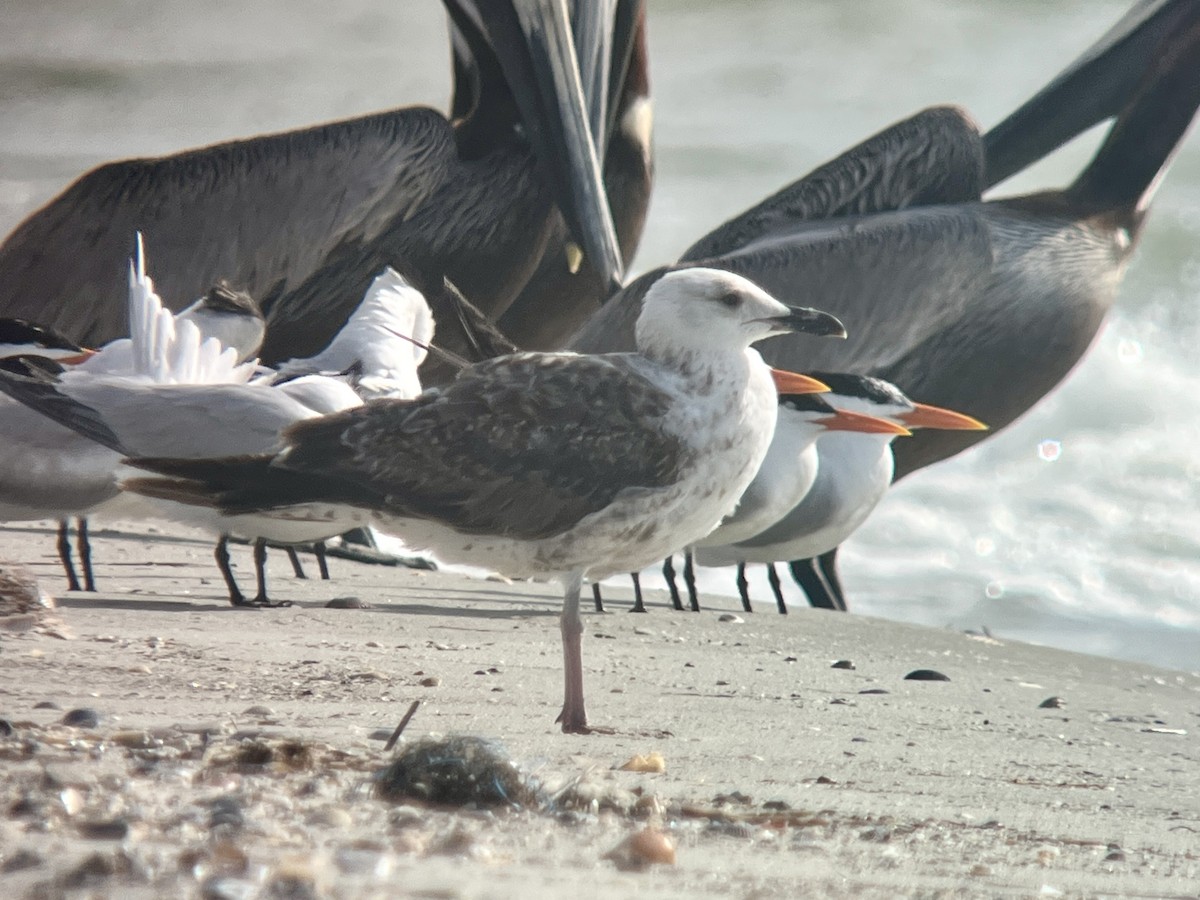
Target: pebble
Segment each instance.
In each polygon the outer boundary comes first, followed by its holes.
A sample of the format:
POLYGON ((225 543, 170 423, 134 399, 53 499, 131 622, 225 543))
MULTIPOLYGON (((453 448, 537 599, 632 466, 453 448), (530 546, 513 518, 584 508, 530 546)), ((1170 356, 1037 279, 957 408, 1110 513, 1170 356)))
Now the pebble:
POLYGON ((1044 700, 1039 704, 1038 708, 1049 709, 1062 709, 1067 705, 1061 697, 1055 696, 1051 696, 1044 700))
POLYGON ((25 870, 42 866, 45 862, 43 858, 35 852, 22 847, 6 857, 0 867, 0 872, 7 873, 25 870))
POLYGON ((120 875, 126 878, 139 874, 132 859, 121 850, 110 854, 96 853, 86 858, 64 877, 64 885, 73 888, 81 888, 98 884, 120 875))
POLYGON ((645 755, 639 754, 634 756, 618 767, 620 770, 637 772, 658 774, 665 773, 667 769, 665 759, 660 751, 654 751, 645 755))
POLYGON ((205 900, 249 900, 259 894, 257 883, 250 881, 222 876, 215 876, 205 880, 201 885, 200 896, 205 900))
POLYGON ((79 833, 86 838, 96 840, 122 840, 129 834, 129 823, 124 819, 119 817, 112 819, 83 821, 78 824, 79 833))
POLYGON ((209 829, 225 828, 231 830, 240 830, 245 824, 240 801, 237 797, 227 795, 213 800, 210 804, 209 829))
POLYGON ((718 622, 739 624, 745 621, 742 617, 732 613, 723 613, 718 618, 718 622))
POLYGON ((114 743, 129 749, 151 749, 161 746, 163 742, 146 731, 128 730, 113 733, 110 738, 114 743))
POLYGON ((911 672, 904 676, 904 680, 935 681, 940 681, 949 682, 951 679, 944 674, 935 670, 927 669, 918 669, 911 672))
POLYGON ((253 705, 242 711, 243 715, 259 717, 260 718, 270 718, 276 715, 275 710, 268 706, 262 705, 253 705))
POLYGON ((73 787, 67 787, 60 792, 59 798, 64 810, 68 817, 73 817, 84 809, 85 801, 84 796, 80 791, 73 787))
POLYGON ((6 719, 0 719, 0 737, 10 737, 15 734, 16 729, 10 721, 6 719))
POLYGON ((347 875, 363 875, 382 880, 390 875, 393 867, 393 859, 383 846, 367 841, 336 849, 334 856, 334 862, 340 872, 347 875))
POLYGON ((352 816, 343 808, 331 806, 318 809, 308 816, 309 824, 320 825, 339 829, 351 827, 353 821, 352 816))
POLYGON ((839 659, 831 664, 831 668, 835 669, 852 670, 857 669, 853 662, 847 659, 839 659))
POLYGON ((619 844, 607 853, 604 858, 612 860, 618 869, 638 871, 653 865, 676 865, 676 850, 674 841, 661 830, 653 827, 647 827, 623 839, 619 844))
POLYGON ((52 701, 41 701, 34 705, 33 709, 42 709, 61 710, 60 706, 52 701))
POLYGON ((316 875, 310 860, 298 857, 291 857, 283 860, 268 877, 263 890, 263 897, 277 900, 316 900, 321 893, 318 889, 316 875))
POLYGON ((337 597, 330 600, 325 604, 325 608, 336 609, 371 609, 371 604, 356 596, 346 596, 344 597, 337 597))
POLYGON ((93 729, 99 727, 101 720, 100 713, 93 708, 76 708, 65 713, 61 721, 64 726, 93 729))
POLYGON ((441 683, 441 678, 434 676, 430 676, 421 679, 419 684, 424 687, 438 687, 441 683))

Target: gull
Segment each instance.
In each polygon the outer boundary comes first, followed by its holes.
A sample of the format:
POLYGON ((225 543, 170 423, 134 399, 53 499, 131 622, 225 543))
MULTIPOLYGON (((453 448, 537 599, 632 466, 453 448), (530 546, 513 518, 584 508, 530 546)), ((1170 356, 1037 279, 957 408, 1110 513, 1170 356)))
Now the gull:
POLYGON ((819 311, 786 307, 749 281, 729 273, 694 268, 663 277, 649 292, 637 324, 637 352, 609 354, 519 353, 472 365, 446 386, 428 390, 413 400, 383 401, 296 425, 286 432, 282 451, 253 458, 193 460, 133 459, 130 463, 166 476, 129 479, 126 490, 235 513, 259 513, 291 522, 318 522, 349 515, 401 534, 410 545, 432 549, 442 558, 487 567, 513 577, 555 578, 565 587, 560 625, 565 669, 563 706, 558 719, 564 732, 587 733, 581 650, 581 581, 641 567, 708 534, 733 507, 767 453, 778 406, 770 371, 751 344, 790 331, 845 336, 839 321, 819 311))
MULTIPOLYGON (((414 375, 426 352, 405 338, 400 329, 411 329, 432 338, 432 315, 423 297, 392 269, 379 275, 342 331, 316 359, 290 361, 286 372, 270 373, 244 383, 212 384, 156 383, 120 376, 100 376, 47 383, 28 379, 4 379, 0 387, 24 403, 74 430, 92 444, 93 477, 118 494, 118 472, 123 455, 148 455, 176 458, 265 453, 279 448, 281 431, 294 423, 361 405, 363 400, 350 382, 365 386, 372 396, 406 396, 420 389, 414 375), (353 374, 320 374, 322 364, 344 364, 353 374)), ((289 523, 257 516, 225 516, 186 505, 144 501, 130 514, 181 521, 215 531, 220 537, 214 554, 234 606, 270 606, 265 579, 266 542, 308 544, 335 536, 353 525, 289 523), (248 601, 237 586, 230 567, 227 543, 231 534, 254 540, 258 594, 248 601)))
MULTIPOLYGON (((146 272, 143 245, 139 234, 129 274, 127 303, 130 337, 114 340, 100 349, 58 359, 63 363, 75 363, 61 377, 61 390, 67 394, 85 388, 97 378, 116 377, 147 383, 154 381, 246 381, 254 372, 254 364, 242 361, 253 356, 265 333, 261 312, 248 296, 219 285, 176 316, 165 308, 146 272)), ((86 591, 95 591, 86 517, 102 505, 114 503, 121 494, 110 474, 110 452, 8 397, 0 397, 0 421, 8 438, 0 452, 0 521, 23 521, 50 518, 59 519, 58 551, 68 578, 68 590, 78 591, 81 586, 70 557, 69 517, 77 517, 79 552, 86 591)), ((33 347, 29 355, 53 359, 57 354, 33 347)))

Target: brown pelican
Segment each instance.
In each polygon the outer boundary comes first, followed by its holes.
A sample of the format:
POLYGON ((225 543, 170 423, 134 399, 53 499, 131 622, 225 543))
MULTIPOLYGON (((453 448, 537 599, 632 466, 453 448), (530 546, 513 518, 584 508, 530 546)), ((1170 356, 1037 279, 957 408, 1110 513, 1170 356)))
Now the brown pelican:
MULTIPOLYGON (((537 265, 560 210, 567 232, 608 286, 623 272, 588 124, 595 101, 584 96, 565 2, 445 0, 455 36, 456 119, 426 108, 412 107, 160 157, 111 163, 89 172, 19 226, 0 247, 0 313, 37 320, 93 346, 123 333, 123 264, 135 229, 144 232, 161 260, 163 296, 191 297, 221 277, 259 298, 268 316, 267 361, 311 354, 325 344, 354 307, 374 275, 389 263, 425 292, 438 315, 444 278, 450 278, 484 314, 496 319, 512 301, 537 265)), ((611 30, 579 27, 579 53, 587 59, 628 58, 628 48, 610 47, 611 30)), ((440 327, 442 343, 453 345, 453 323, 440 327)), ((638 30, 628 27, 623 39, 631 41, 638 30)))
MULTIPOLYGON (((763 356, 779 368, 817 368, 877 375, 926 402, 971 412, 998 431, 1016 419, 1063 379, 1086 351, 1111 306, 1155 190, 1200 102, 1200 5, 1192 0, 1142 0, 1079 59, 1001 124, 983 136, 965 112, 935 107, 888 128, 712 232, 687 251, 675 268, 699 264, 744 274, 787 302, 807 302, 842 317, 851 338, 835 347, 784 340, 766 348, 763 356), (1091 126, 1108 118, 1114 121, 1099 151, 1073 183, 1061 190, 984 202, 983 192, 1091 126)), ((627 347, 642 294, 670 266, 637 279, 596 313, 571 342, 585 353, 627 347)), ((985 437, 983 432, 924 432, 896 445, 897 478, 962 451, 985 437)), ((831 555, 827 558, 825 605, 844 604, 831 555)))

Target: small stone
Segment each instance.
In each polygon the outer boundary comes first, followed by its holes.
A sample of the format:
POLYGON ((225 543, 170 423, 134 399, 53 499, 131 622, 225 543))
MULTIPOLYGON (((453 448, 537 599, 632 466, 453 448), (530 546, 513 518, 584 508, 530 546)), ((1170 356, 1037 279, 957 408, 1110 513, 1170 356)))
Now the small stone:
POLYGON ((744 623, 744 619, 737 615, 732 613, 725 613, 718 616, 718 622, 739 624, 744 623))
POLYGON ((38 867, 44 864, 44 859, 36 853, 22 847, 7 857, 0 866, 0 872, 6 873, 20 871, 38 867))
POLYGON ((349 846, 341 847, 334 852, 334 863, 342 874, 366 876, 376 879, 386 878, 391 873, 393 865, 392 858, 383 846, 369 841, 359 841, 349 846))
POLYGON ((831 668, 835 669, 854 670, 857 668, 852 661, 847 659, 839 659, 831 664, 831 668))
POLYGON ((127 878, 135 874, 136 870, 132 859, 126 853, 118 851, 110 854, 96 853, 86 858, 77 866, 63 877, 64 884, 69 887, 80 888, 96 885, 115 877, 120 876, 127 878))
POLYGON ((667 769, 665 758, 658 750, 645 755, 637 754, 618 767, 618 770, 658 774, 665 773, 667 769))
POLYGON ((68 817, 74 817, 84 808, 85 800, 82 793, 74 787, 67 787, 62 790, 59 795, 60 801, 68 817))
POLYGON ((858 694, 863 695, 885 695, 890 693, 888 690, 880 688, 872 688, 870 689, 864 689, 859 691, 858 694))
POLYGON ((213 876, 204 880, 200 886, 200 897, 204 900, 251 900, 259 895, 258 885, 253 881, 223 876, 213 876))
POLYGON ((64 726, 92 729, 99 727, 101 720, 99 712, 91 708, 76 708, 65 713, 61 721, 64 726))
POLYGON ((129 824, 124 818, 115 818, 113 819, 84 821, 79 823, 78 829, 81 836, 92 840, 122 840, 129 834, 129 824))
POLYGON ((284 858, 268 878, 264 886, 263 896, 272 900, 316 900, 321 893, 318 887, 316 875, 310 860, 299 857, 284 858))
POLYGON ((119 745, 131 749, 152 749, 161 745, 161 741, 152 736, 149 732, 133 730, 115 732, 109 739, 119 745))
POLYGON ((1043 846, 1037 850, 1036 857, 1038 864, 1044 867, 1049 867, 1061 856, 1061 849, 1051 846, 1043 846))
POLYGON ((428 676, 420 680, 419 684, 424 687, 438 687, 441 683, 441 678, 434 676, 428 676))
POLYGON ((61 710, 60 706, 52 701, 40 701, 32 708, 37 709, 42 709, 61 710))
POLYGON ((1112 849, 1104 858, 1104 860, 1114 862, 1126 860, 1126 854, 1120 849, 1112 849))
POLYGON ((271 718, 276 715, 275 710, 268 706, 262 705, 254 705, 243 710, 243 715, 252 716, 260 718, 271 718))
POLYGON ((6 719, 0 719, 0 738, 10 737, 14 735, 16 731, 15 727, 12 722, 6 719))
POLYGON ((1039 704, 1038 708, 1049 709, 1061 709, 1065 707, 1066 703, 1061 697, 1055 696, 1051 696, 1044 700, 1039 704))
POLYGON ((330 806, 315 810, 308 818, 308 823, 341 829, 351 827, 354 818, 344 809, 330 806))
POLYGON ((225 796, 214 799, 210 804, 209 828, 213 829, 222 828, 235 831, 241 829, 245 823, 240 801, 236 796, 225 796))
POLYGON ((893 836, 893 832, 892 828, 882 825, 878 825, 866 829, 860 833, 859 837, 862 840, 874 843, 885 843, 890 842, 893 836))
POLYGON ((763 803, 763 808, 767 810, 776 811, 785 811, 791 808, 787 802, 782 800, 771 800, 763 803))
POLYGON ((969 874, 976 877, 984 877, 989 876, 993 873, 989 866, 982 864, 976 864, 970 869, 969 874))
POLYGON ((611 859, 620 870, 641 870, 653 865, 676 865, 676 851, 674 841, 666 834, 660 830, 652 827, 647 827, 626 838, 605 855, 605 859, 611 859))
POLYGON ((940 681, 949 682, 950 678, 944 674, 935 670, 927 669, 919 669, 911 672, 904 676, 904 680, 935 681, 940 681))
POLYGON ((325 604, 325 608, 336 609, 368 609, 372 606, 357 596, 346 596, 344 597, 337 597, 330 600, 325 604))
POLYGON ((829 785, 836 784, 837 782, 830 778, 823 775, 818 777, 815 781, 816 784, 829 785))

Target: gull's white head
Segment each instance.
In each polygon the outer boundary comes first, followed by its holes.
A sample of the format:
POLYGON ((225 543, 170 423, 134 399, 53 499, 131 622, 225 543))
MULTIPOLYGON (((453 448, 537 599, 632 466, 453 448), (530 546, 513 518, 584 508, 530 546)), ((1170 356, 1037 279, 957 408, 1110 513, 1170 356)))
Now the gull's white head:
POLYGON ((259 305, 246 293, 234 290, 223 284, 217 284, 205 295, 180 313, 177 321, 190 321, 195 324, 203 338, 215 338, 222 346, 233 348, 236 352, 239 360, 246 360, 257 356, 265 335, 265 321, 259 305))
POLYGON ((836 318, 816 310, 787 307, 749 280, 732 273, 708 268, 687 268, 666 273, 647 290, 636 326, 636 339, 639 350, 650 353, 740 351, 757 341, 774 335, 797 331, 820 335, 845 336, 844 329, 836 318))

